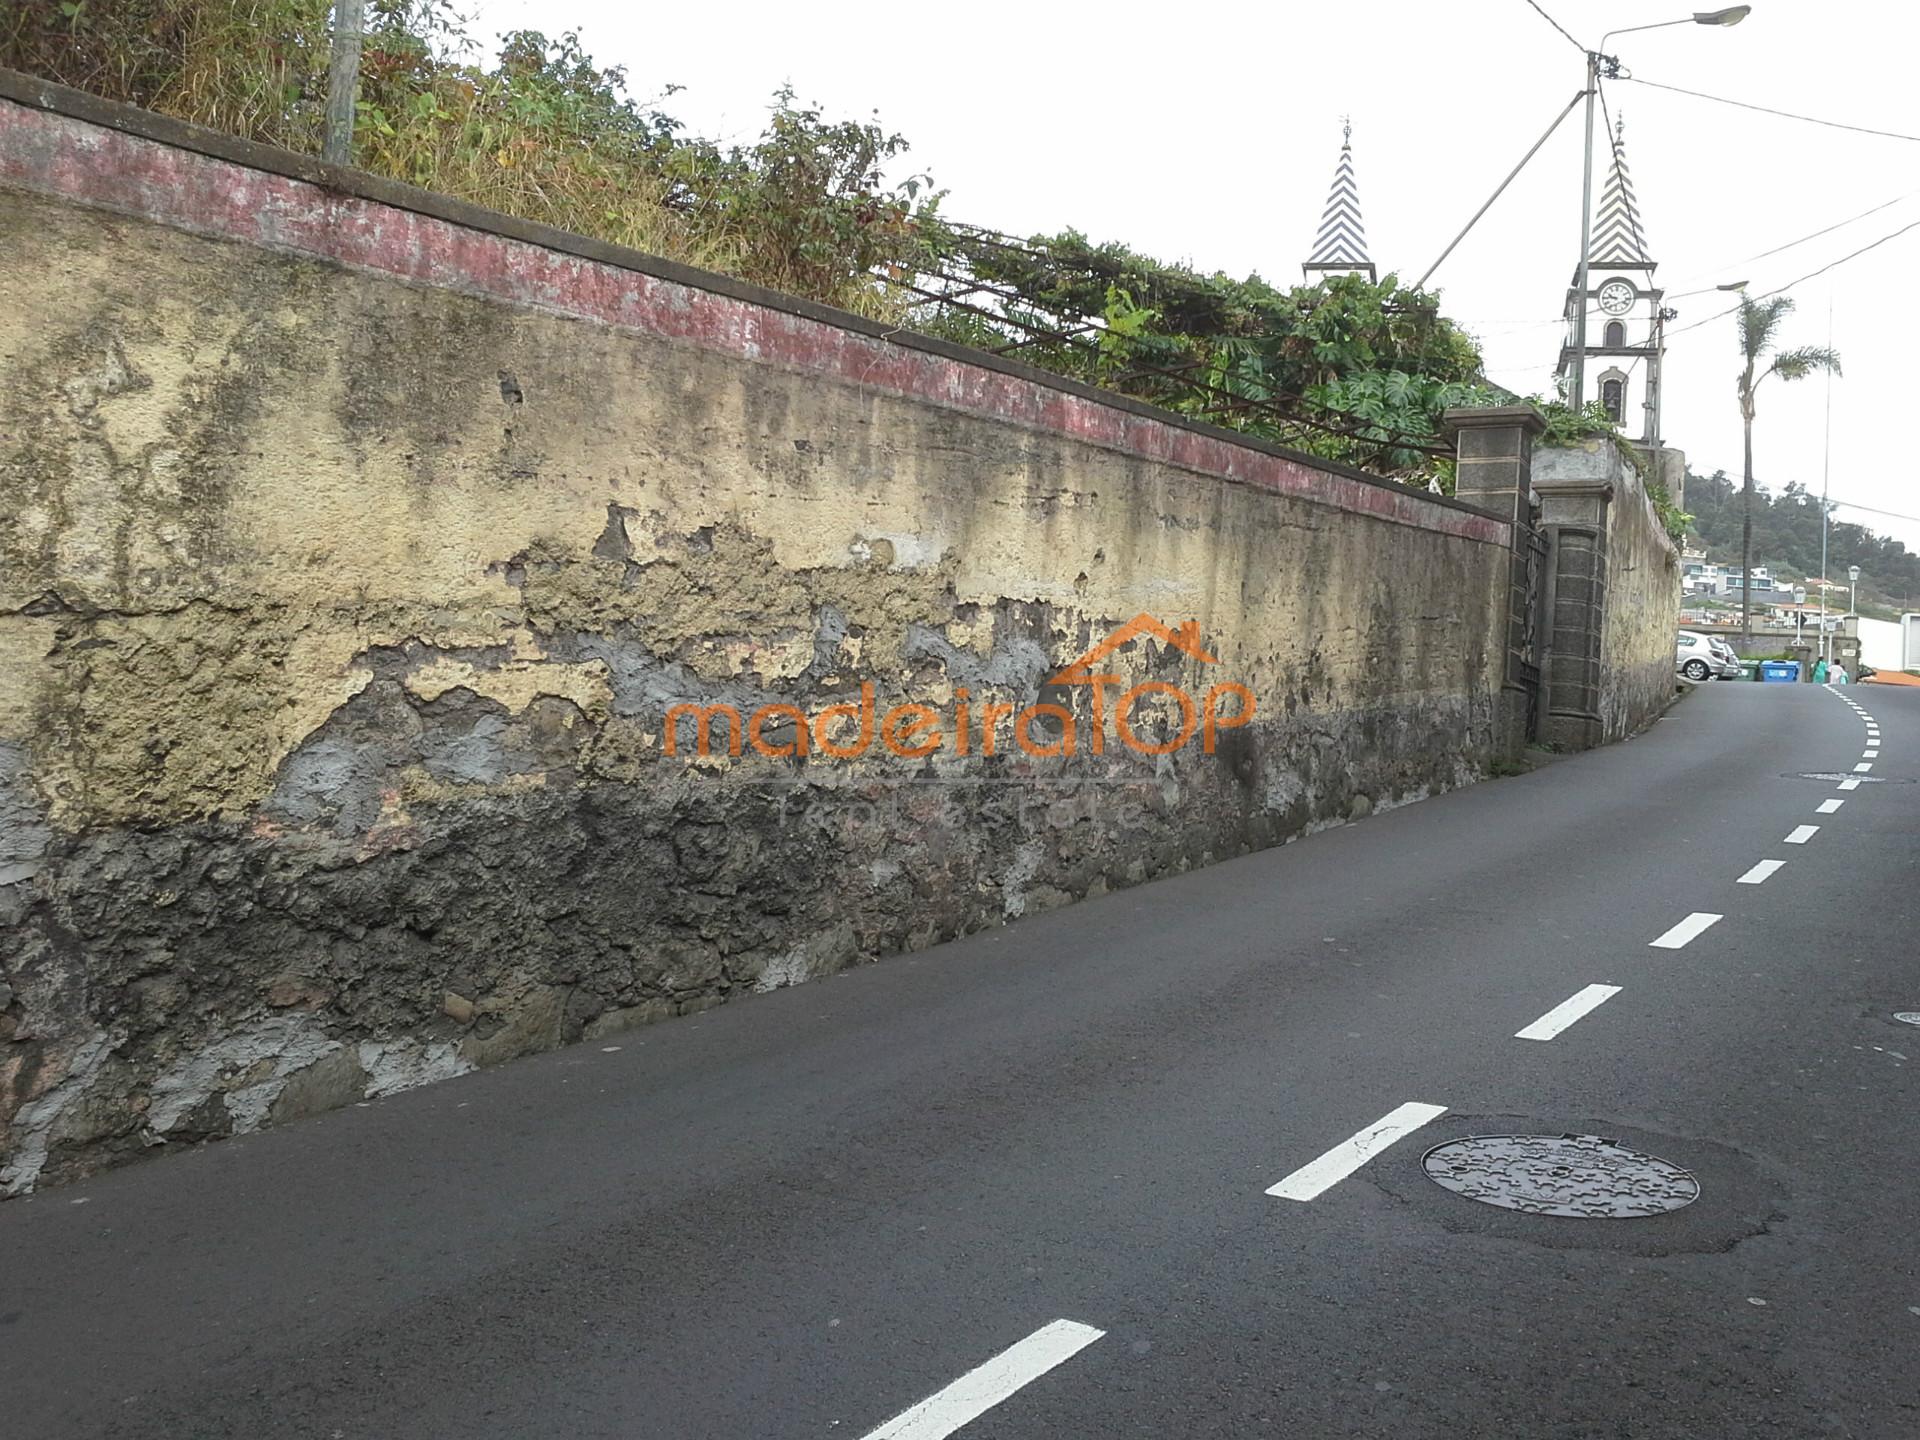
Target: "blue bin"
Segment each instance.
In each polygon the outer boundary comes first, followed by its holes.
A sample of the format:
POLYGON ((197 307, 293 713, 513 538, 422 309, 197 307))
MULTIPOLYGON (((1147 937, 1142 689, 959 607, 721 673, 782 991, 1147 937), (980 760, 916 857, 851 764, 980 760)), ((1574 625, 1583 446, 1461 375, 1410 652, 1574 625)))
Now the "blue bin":
POLYGON ((1797 682, 1800 677, 1800 661, 1767 661, 1760 665, 1760 678, 1762 682, 1797 682))

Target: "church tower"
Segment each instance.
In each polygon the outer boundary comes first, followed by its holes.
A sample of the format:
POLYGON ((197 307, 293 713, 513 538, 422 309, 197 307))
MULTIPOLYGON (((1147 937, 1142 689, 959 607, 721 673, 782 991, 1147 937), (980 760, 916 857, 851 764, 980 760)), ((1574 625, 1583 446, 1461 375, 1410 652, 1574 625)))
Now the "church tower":
POLYGON ((1564 384, 1570 386, 1577 336, 1578 307, 1584 302, 1587 308, 1583 371, 1588 399, 1598 399, 1630 436, 1638 429, 1638 444, 1657 449, 1661 444, 1661 365, 1664 349, 1664 323, 1671 315, 1663 307, 1664 292, 1657 287, 1624 151, 1622 118, 1612 138, 1612 156, 1599 209, 1594 220, 1588 257, 1588 290, 1580 296, 1578 266, 1566 299, 1567 339, 1560 356, 1559 373, 1564 384))
POLYGON ((1364 274, 1370 282, 1377 282, 1376 268, 1368 257, 1356 186, 1351 149, 1351 123, 1344 124, 1343 143, 1326 207, 1311 255, 1302 267, 1303 277, 1310 284, 1330 274, 1364 274))

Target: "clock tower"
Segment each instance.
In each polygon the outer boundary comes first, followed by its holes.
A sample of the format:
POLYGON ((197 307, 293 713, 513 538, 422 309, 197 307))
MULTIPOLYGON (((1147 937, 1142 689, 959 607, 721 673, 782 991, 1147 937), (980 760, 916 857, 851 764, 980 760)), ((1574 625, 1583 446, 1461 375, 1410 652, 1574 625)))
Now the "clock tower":
POLYGON ((1595 218, 1588 258, 1588 290, 1583 298, 1578 289, 1578 266, 1566 299, 1567 339, 1560 356, 1559 373, 1564 386, 1570 383, 1578 331, 1579 306, 1586 306, 1586 341, 1583 356, 1588 398, 1599 400, 1625 432, 1647 448, 1661 447, 1661 366, 1664 350, 1664 324, 1672 317, 1654 280, 1655 262, 1650 259, 1624 152, 1622 119, 1612 138, 1612 154, 1601 204, 1595 218))

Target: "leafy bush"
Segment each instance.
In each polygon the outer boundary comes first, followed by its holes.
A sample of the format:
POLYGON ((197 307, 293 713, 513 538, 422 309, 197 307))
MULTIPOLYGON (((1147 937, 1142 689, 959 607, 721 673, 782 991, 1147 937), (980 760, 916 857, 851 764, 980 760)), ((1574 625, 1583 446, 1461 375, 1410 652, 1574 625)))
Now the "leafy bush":
MULTIPOLYGON (((597 65, 574 34, 511 33, 492 66, 472 63, 476 48, 446 0, 369 0, 353 158, 364 169, 481 205, 1016 357, 1049 370, 1323 456, 1421 480, 1450 473, 1438 418, 1447 407, 1496 402, 1472 339, 1440 314, 1434 295, 1350 275, 1284 291, 1259 279, 1201 274, 1070 232, 1025 241, 946 221, 927 177, 885 178, 908 145, 873 122, 833 122, 786 90, 776 93, 765 130, 753 143, 733 146, 691 136, 660 104, 629 99, 622 69, 597 65)), ((329 0, 11 0, 0 18, 0 63, 253 140, 311 154, 320 150, 327 85, 329 0)))

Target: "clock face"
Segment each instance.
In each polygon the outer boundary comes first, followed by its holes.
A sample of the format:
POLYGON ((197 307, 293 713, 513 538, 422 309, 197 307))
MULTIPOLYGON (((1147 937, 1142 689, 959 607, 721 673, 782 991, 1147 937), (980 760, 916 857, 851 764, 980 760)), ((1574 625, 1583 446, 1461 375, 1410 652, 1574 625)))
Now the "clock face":
POLYGON ((1602 286, 1598 293, 1600 308, 1607 314, 1616 316, 1625 314, 1631 309, 1637 298, 1637 293, 1633 286, 1621 280, 1613 280, 1602 286))

